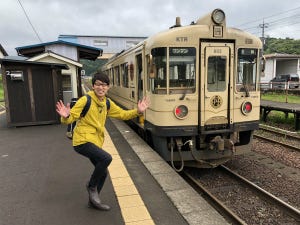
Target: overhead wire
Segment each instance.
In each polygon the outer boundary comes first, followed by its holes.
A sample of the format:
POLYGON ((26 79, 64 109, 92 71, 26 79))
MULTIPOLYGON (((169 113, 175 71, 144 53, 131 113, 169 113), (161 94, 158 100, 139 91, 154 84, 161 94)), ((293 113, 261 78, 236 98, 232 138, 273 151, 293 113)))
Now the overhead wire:
POLYGON ((39 35, 33 25, 27 13, 22 4, 20 0, 17 0, 19 3, 26 17, 34 32, 37 37, 42 44, 42 41, 39 35))
POLYGON ((300 9, 300 6, 285 11, 267 16, 260 19, 253 20, 236 26, 251 33, 255 35, 259 35, 261 33, 261 29, 263 29, 268 32, 273 31, 271 30, 279 29, 280 27, 293 25, 298 24, 300 23, 300 21, 298 22, 299 17, 300 19, 300 14, 296 11, 300 9), (242 28, 243 26, 252 24, 259 21, 263 21, 262 24, 250 26, 245 28, 242 28), (281 15, 294 11, 295 11, 295 13, 291 15, 284 17, 279 18, 281 15), (269 19, 274 18, 273 21, 269 19))
POLYGON ((240 24, 234 26, 237 27, 242 27, 242 26, 257 22, 267 19, 268 19, 272 17, 277 17, 279 15, 287 13, 291 11, 296 11, 294 10, 300 9, 300 6, 298 7, 284 11, 280 13, 273 14, 269 16, 263 17, 259 19, 254 20, 240 24))

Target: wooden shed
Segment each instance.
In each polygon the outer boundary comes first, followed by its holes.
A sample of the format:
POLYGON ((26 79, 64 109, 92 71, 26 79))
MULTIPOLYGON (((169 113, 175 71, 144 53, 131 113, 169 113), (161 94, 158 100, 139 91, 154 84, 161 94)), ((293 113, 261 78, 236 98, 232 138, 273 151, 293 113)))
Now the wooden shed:
POLYGON ((21 60, 5 59, 0 59, 2 66, 3 81, 6 110, 7 126, 22 126, 35 125, 60 123, 59 117, 55 110, 55 105, 58 100, 63 98, 61 71, 63 69, 68 69, 67 65, 63 64, 46 63, 38 62, 33 62, 21 60))

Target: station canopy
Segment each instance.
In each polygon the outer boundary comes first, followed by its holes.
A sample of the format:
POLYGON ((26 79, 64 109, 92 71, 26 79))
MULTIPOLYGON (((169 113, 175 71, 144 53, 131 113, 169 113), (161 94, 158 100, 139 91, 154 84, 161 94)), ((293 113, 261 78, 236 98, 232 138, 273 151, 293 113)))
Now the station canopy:
POLYGON ((58 40, 59 41, 48 42, 39 44, 24 46, 15 48, 19 56, 32 57, 45 52, 47 51, 47 47, 53 45, 64 45, 76 47, 78 52, 78 60, 81 59, 95 60, 102 55, 103 51, 102 49, 94 47, 88 46, 66 41, 58 40))

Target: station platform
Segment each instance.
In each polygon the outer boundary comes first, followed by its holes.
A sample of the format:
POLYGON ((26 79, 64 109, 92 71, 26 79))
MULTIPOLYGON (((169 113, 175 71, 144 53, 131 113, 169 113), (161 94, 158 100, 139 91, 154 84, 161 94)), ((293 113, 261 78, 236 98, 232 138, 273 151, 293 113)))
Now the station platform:
POLYGON ((132 225, 146 225, 155 224, 160 225, 211 224, 228 224, 222 216, 216 211, 197 193, 164 161, 129 128, 123 121, 107 119, 105 145, 102 147, 114 157, 109 169, 109 175, 100 196, 102 202, 111 206, 111 211, 100 211, 88 207, 88 196, 85 185, 93 169, 92 165, 89 160, 76 153, 72 148, 71 141, 65 135, 66 125, 53 125, 33 126, 14 128, 7 128, 6 123, 5 113, 0 113, 0 177, 1 181, 0 190, 1 201, 0 208, 0 225, 13 225, 17 224, 28 225, 117 225, 125 224, 132 225))

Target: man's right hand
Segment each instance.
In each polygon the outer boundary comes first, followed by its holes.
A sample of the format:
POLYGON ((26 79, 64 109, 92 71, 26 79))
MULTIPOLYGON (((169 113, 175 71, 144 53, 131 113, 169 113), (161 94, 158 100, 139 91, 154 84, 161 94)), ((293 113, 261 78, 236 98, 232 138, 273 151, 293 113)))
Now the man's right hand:
POLYGON ((63 102, 61 101, 63 100, 59 100, 56 104, 56 112, 61 116, 65 118, 67 118, 70 114, 70 104, 68 103, 66 107, 63 102))

